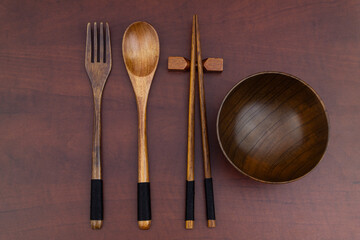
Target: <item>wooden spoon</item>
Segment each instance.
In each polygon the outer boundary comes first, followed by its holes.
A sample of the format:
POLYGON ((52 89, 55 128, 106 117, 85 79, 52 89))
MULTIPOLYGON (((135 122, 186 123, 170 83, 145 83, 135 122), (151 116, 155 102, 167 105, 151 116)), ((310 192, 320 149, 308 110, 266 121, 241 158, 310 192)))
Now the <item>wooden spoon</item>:
POLYGON ((156 70, 159 58, 159 40, 156 30, 149 24, 145 22, 135 22, 128 27, 125 32, 123 37, 122 48, 124 61, 135 93, 138 111, 138 220, 139 228, 145 230, 150 228, 151 222, 150 186, 149 178, 148 163, 147 138, 146 131, 146 109, 148 96, 153 77, 156 70))

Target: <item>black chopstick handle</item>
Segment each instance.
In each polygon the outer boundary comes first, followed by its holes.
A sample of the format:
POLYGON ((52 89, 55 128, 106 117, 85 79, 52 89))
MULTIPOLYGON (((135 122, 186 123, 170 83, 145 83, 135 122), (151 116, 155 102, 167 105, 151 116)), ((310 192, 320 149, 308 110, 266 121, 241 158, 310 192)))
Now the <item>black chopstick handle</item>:
MULTIPOLYGON (((185 221, 194 221, 194 204, 195 186, 194 181, 186 181, 186 208, 185 217, 185 221)), ((192 224, 188 227, 188 225, 187 224, 187 228, 191 229, 192 228, 192 224)))
POLYGON ((214 202, 213 185, 212 178, 205 178, 205 182, 204 180, 205 186, 206 203, 206 207, 207 219, 210 220, 215 220, 215 209, 214 202))

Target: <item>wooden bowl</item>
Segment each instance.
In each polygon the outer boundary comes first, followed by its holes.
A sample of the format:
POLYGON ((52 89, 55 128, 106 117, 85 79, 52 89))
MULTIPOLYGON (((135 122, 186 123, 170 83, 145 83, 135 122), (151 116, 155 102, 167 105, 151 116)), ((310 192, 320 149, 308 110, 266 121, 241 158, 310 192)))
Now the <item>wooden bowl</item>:
POLYGON ((244 174, 258 181, 270 183, 287 183, 298 179, 310 172, 320 161, 327 147, 329 126, 324 104, 314 90, 302 80, 288 74, 276 72, 264 72, 247 77, 231 89, 223 101, 218 113, 217 124, 217 134, 221 149, 226 157, 235 168, 244 174))

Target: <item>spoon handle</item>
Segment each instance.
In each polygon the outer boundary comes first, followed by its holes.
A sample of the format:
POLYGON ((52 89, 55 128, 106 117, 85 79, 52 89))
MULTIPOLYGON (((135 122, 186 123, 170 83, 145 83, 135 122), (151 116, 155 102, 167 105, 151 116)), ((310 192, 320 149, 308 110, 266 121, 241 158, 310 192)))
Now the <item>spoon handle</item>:
POLYGON ((140 229, 146 230, 150 228, 151 222, 151 212, 150 189, 149 175, 148 158, 147 142, 146 123, 146 102, 139 101, 138 104, 138 157, 138 224, 140 229))

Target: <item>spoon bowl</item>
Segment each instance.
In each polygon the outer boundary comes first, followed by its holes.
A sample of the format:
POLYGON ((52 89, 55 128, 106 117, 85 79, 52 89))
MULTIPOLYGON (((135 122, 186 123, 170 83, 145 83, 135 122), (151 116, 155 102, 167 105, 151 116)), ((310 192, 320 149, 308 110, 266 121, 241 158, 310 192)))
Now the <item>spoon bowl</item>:
POLYGON ((149 24, 145 22, 135 22, 128 27, 124 35, 123 42, 123 54, 126 67, 129 72, 136 76, 143 77, 148 75, 155 71, 158 63, 159 55, 159 41, 157 33, 153 27, 149 24))

